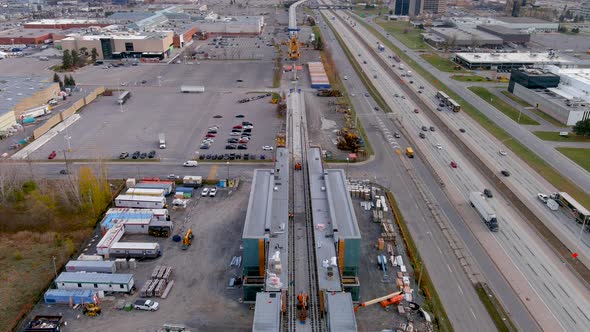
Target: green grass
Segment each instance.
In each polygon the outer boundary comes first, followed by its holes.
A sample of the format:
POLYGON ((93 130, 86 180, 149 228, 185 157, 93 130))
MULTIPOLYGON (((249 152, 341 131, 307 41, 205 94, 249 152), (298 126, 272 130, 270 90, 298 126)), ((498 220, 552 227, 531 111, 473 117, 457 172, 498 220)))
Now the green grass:
MULTIPOLYGON (((547 131, 535 131, 532 133, 541 139, 547 141, 573 142, 590 142, 590 136, 579 136, 574 133, 570 132, 568 137, 559 136, 559 132, 547 131)), ((590 159, 590 154, 589 157, 590 159)))
POLYGON ((405 62, 426 80, 432 82, 437 89, 443 91, 453 99, 462 105, 463 110, 499 140, 503 142, 508 148, 516 154, 532 168, 560 191, 564 191, 568 193, 584 206, 590 206, 590 196, 583 191, 575 184, 564 177, 535 153, 522 144, 497 125, 478 110, 445 85, 439 82, 436 77, 429 72, 425 70, 411 58, 369 25, 361 20, 356 20, 370 31, 388 47, 392 50, 405 62))
POLYGON ((426 305, 431 306, 431 308, 424 309, 426 310, 430 309, 435 317, 435 323, 438 324, 438 331, 454 331, 440 298, 433 284, 426 267, 423 266, 423 262, 413 239, 408 229, 405 221, 397 203, 394 198, 391 192, 387 191, 386 194, 394 214, 394 218, 400 230, 402 238, 405 244, 406 250, 411 261, 414 271, 414 277, 419 278, 419 269, 422 268, 422 278, 419 287, 422 289, 425 296, 426 305))
POLYGON ((353 12, 362 17, 373 16, 378 15, 376 16, 384 15, 388 14, 388 9, 375 7, 375 8, 366 9, 364 8, 358 9, 354 9, 353 12))
POLYGON ((517 331, 516 327, 513 324, 509 317, 506 313, 503 308, 487 286, 478 283, 475 287, 477 293, 480 299, 486 308, 499 332, 506 332, 517 331))
POLYGON ((533 107, 529 103, 518 97, 506 90, 505 90, 501 92, 501 93, 515 102, 524 107, 533 107))
POLYGON ((378 20, 377 23, 382 27, 390 34, 392 35, 408 47, 412 49, 428 49, 428 45, 424 41, 421 35, 423 30, 415 28, 408 22, 394 21, 386 21, 378 20))
POLYGON ((436 54, 430 53, 420 55, 420 56, 440 71, 449 72, 466 73, 470 72, 463 69, 455 69, 457 64, 447 58, 442 57, 436 54))
POLYGON ((499 83, 506 83, 499 80, 481 76, 477 75, 454 75, 450 77, 456 81, 467 82, 480 82, 499 83))
MULTIPOLYGON (((586 170, 590 172, 590 148, 578 148, 562 147, 558 147, 557 150, 575 162, 586 170)), ((590 207, 590 202, 578 202, 586 207, 590 207)))
POLYGON ((476 94, 481 98, 494 107, 512 119, 520 124, 527 125, 540 125, 539 123, 528 116, 524 113, 520 114, 519 110, 518 110, 485 88, 483 87, 472 86, 467 88, 476 94), (520 121, 519 118, 519 113, 520 115, 520 121))

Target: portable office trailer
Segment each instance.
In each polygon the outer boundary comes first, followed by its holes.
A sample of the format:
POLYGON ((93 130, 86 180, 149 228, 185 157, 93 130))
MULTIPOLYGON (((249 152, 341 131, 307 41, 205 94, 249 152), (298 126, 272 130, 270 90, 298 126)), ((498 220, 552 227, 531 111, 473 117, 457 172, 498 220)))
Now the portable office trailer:
POLYGON ((133 274, 114 274, 94 273, 72 272, 63 272, 55 279, 55 283, 58 289, 86 289, 98 291, 113 292, 120 292, 127 293, 131 292, 134 285, 133 274))
POLYGON ((165 196, 170 195, 173 191, 175 186, 175 182, 147 182, 141 181, 133 186, 133 188, 154 189, 161 189, 165 190, 165 196))
POLYGON ((158 243, 125 242, 119 242, 112 245, 109 251, 109 255, 112 257, 131 258, 156 258, 160 256, 161 252, 160 247, 158 243))
POLYGON ((119 195, 115 200, 115 205, 118 207, 138 208, 155 209, 159 209, 166 208, 167 206, 165 197, 143 196, 119 195))
POLYGON ((148 234, 148 230, 150 223, 152 219, 150 218, 143 218, 139 219, 128 219, 121 222, 123 224, 125 231, 125 233, 130 234, 148 234))
POLYGON ((170 220, 169 213, 167 209, 147 209, 125 208, 110 208, 106 213, 107 216, 112 215, 121 215, 122 217, 131 219, 134 218, 148 217, 151 215, 154 218, 160 220, 170 220), (138 217, 136 215, 141 215, 138 217))
POLYGON ((97 291, 84 289, 77 290, 57 289, 50 289, 45 292, 44 296, 44 300, 46 304, 73 304, 71 305, 77 304, 98 303, 98 295, 97 291))
POLYGON ((184 176, 183 179, 183 185, 189 187, 196 187, 201 186, 202 182, 202 176, 184 176))
POLYGON ((131 188, 126 191, 126 195, 139 196, 157 196, 155 197, 163 196, 165 195, 165 191, 164 189, 156 188, 131 188))
POLYGON ((111 274, 116 272, 116 267, 114 261, 82 261, 72 260, 67 263, 65 268, 67 272, 86 272, 107 273, 111 273, 111 274))
POLYGON ((109 229, 103 237, 99 242, 96 247, 97 254, 102 255, 108 255, 110 247, 115 243, 118 242, 125 232, 122 224, 116 224, 113 228, 109 229))

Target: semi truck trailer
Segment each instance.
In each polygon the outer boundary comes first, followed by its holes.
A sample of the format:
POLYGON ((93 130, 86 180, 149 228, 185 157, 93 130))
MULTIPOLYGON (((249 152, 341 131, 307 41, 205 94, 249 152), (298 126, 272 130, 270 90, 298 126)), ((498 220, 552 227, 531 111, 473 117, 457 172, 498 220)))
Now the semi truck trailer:
POLYGON ((469 197, 471 205, 475 208, 482 218, 483 218, 484 222, 491 232, 498 232, 499 228, 496 215, 493 209, 489 205, 486 201, 485 197, 482 193, 478 192, 471 192, 469 197))

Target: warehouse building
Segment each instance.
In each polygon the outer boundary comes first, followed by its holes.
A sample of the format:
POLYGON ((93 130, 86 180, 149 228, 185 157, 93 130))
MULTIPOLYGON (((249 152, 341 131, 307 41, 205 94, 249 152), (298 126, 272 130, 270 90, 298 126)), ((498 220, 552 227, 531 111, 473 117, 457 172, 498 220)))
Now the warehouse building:
POLYGON ((32 29, 17 28, 5 30, 0 32, 0 45, 13 45, 17 44, 32 45, 36 45, 48 43, 53 40, 53 35, 61 33, 61 30, 55 29, 32 29))
POLYGON ((587 93, 590 88, 590 69, 584 68, 560 68, 553 65, 543 69, 539 69, 516 71, 510 76, 516 76, 508 86, 512 88, 511 92, 535 107, 539 110, 551 116, 566 125, 571 126, 582 120, 590 119, 590 98, 587 93))
POLYGON ((0 135, 6 136, 22 114, 29 110, 43 105, 47 105, 50 100, 58 97, 59 90, 59 84, 50 81, 46 78, 36 77, 0 76, 0 135))
POLYGON ((493 25, 483 24, 477 26, 477 29, 498 37, 502 39, 504 43, 526 44, 526 43, 530 42, 530 34, 526 32, 519 30, 510 28, 506 26, 500 25, 493 25))
POLYGON ((576 65, 572 61, 551 53, 455 53, 454 61, 468 69, 475 70, 506 70, 517 69, 525 66, 529 67, 545 65, 556 65, 562 67, 567 67, 576 65))
POLYGON ((495 17, 499 24, 506 26, 512 29, 520 30, 530 32, 557 32, 559 27, 559 23, 544 20, 531 17, 519 17, 506 16, 502 17, 495 17))
POLYGON ((108 33, 102 34, 71 34, 58 42, 64 50, 78 50, 83 47, 89 49, 96 48, 98 52, 98 59, 117 59, 130 57, 139 58, 156 58, 163 59, 168 57, 173 47, 173 32, 169 31, 160 31, 156 32, 151 32, 132 34, 120 33, 122 34, 112 34, 108 33))
POLYGON ((23 26, 26 29, 58 29, 65 30, 75 28, 102 27, 110 25, 110 23, 96 20, 88 19, 42 19, 42 20, 25 23, 23 26))
POLYGON ((498 37, 480 30, 469 28, 447 28, 440 27, 436 28, 431 28, 429 33, 424 33, 424 40, 430 44, 439 47, 445 45, 449 45, 453 47, 465 47, 469 46, 474 47, 490 47, 492 48, 501 46, 503 44, 503 40, 498 37))

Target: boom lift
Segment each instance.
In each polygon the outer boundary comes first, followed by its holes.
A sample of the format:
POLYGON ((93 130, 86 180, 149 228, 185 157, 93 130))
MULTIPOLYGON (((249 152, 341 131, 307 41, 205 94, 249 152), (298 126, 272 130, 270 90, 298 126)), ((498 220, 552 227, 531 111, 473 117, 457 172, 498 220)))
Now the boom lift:
POLYGON ((355 306, 354 311, 357 312, 359 308, 364 307, 366 307, 372 305, 376 303, 380 303, 383 308, 387 308, 390 305, 392 305, 400 303, 403 299, 403 295, 401 291, 398 291, 385 296, 373 299, 369 301, 363 302, 355 306))

